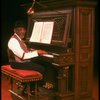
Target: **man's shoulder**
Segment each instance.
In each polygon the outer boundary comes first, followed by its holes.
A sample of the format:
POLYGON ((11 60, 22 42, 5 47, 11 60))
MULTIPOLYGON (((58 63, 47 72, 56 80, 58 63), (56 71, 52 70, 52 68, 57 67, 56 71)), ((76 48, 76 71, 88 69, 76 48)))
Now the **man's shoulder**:
POLYGON ((9 42, 14 42, 18 41, 13 35, 9 40, 9 42))

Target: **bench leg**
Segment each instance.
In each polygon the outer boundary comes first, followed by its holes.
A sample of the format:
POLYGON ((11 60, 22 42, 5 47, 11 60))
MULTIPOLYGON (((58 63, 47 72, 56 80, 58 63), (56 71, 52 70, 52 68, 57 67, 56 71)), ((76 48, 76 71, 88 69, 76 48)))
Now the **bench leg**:
POLYGON ((10 89, 13 90, 13 80, 14 79, 10 78, 10 89))
POLYGON ((35 82, 35 96, 36 100, 38 99, 38 82, 35 82))
POLYGON ((27 90, 28 100, 30 100, 30 85, 31 84, 27 83, 27 90))
MULTIPOLYGON (((38 100, 38 82, 35 82, 35 100, 38 100)), ((31 93, 30 88, 30 83, 27 83, 27 90, 28 100, 32 99, 31 98, 31 94, 29 93, 31 93)))

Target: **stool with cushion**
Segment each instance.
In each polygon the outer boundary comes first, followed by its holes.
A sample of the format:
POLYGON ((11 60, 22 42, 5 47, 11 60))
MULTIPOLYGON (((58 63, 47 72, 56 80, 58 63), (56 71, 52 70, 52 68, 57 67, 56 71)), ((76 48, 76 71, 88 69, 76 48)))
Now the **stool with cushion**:
POLYGON ((26 84, 27 86, 27 92, 28 100, 30 100, 30 84, 28 83, 33 82, 35 83, 35 96, 37 99, 38 89, 37 82, 41 80, 42 80, 43 77, 42 74, 36 71, 26 70, 22 70, 10 68, 12 67, 9 65, 3 65, 2 67, 1 65, 2 74, 6 75, 6 76, 10 77, 10 88, 13 92, 13 80, 17 80, 18 81, 26 84))

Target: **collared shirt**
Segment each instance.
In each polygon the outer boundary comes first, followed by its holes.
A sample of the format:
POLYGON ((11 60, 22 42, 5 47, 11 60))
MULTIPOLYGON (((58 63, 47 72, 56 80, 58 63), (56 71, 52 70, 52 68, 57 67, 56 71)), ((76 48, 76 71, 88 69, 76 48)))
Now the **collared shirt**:
MULTIPOLYGON (((37 51, 32 51, 26 52, 21 48, 20 44, 16 38, 11 38, 8 43, 8 47, 11 51, 12 50, 13 53, 20 58, 22 58, 23 57, 23 59, 29 59, 35 57, 39 56, 38 55, 37 51), (24 58, 23 55, 23 53, 24 54, 24 58)), ((15 34, 19 39, 21 39, 16 33, 15 34)))

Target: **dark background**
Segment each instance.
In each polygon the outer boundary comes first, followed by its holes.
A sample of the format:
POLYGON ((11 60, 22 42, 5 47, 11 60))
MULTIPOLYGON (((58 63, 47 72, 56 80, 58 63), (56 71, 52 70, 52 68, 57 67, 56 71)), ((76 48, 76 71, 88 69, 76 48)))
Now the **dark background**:
POLYGON ((7 64, 8 63, 7 52, 6 53, 7 47, 7 43, 9 39, 13 33, 13 28, 14 24, 16 21, 17 20, 26 20, 27 22, 27 16, 26 12, 27 12, 21 5, 25 3, 25 4, 32 3, 32 0, 2 0, 1 3, 1 49, 2 47, 1 54, 1 59, 2 57, 1 62, 2 66, 3 64, 7 64))
MULTIPOLYGON (((20 19, 28 21, 27 20, 27 16, 26 12, 28 12, 20 5, 25 4, 29 4, 29 3, 31 4, 33 0, 1 0, 1 65, 6 64, 8 63, 8 59, 6 49, 7 51, 7 44, 9 39, 13 33, 13 26, 16 20, 20 20, 20 19)), ((95 45, 94 50, 94 73, 97 74, 99 69, 99 30, 98 32, 99 26, 99 9, 98 11, 99 6, 97 4, 95 11, 96 11, 95 18, 95 32, 94 36, 95 34, 94 43, 95 41, 94 47, 95 45)), ((44 1, 42 0, 36 0, 39 1, 44 1)), ((98 0, 94 0, 96 1, 98 0)))

